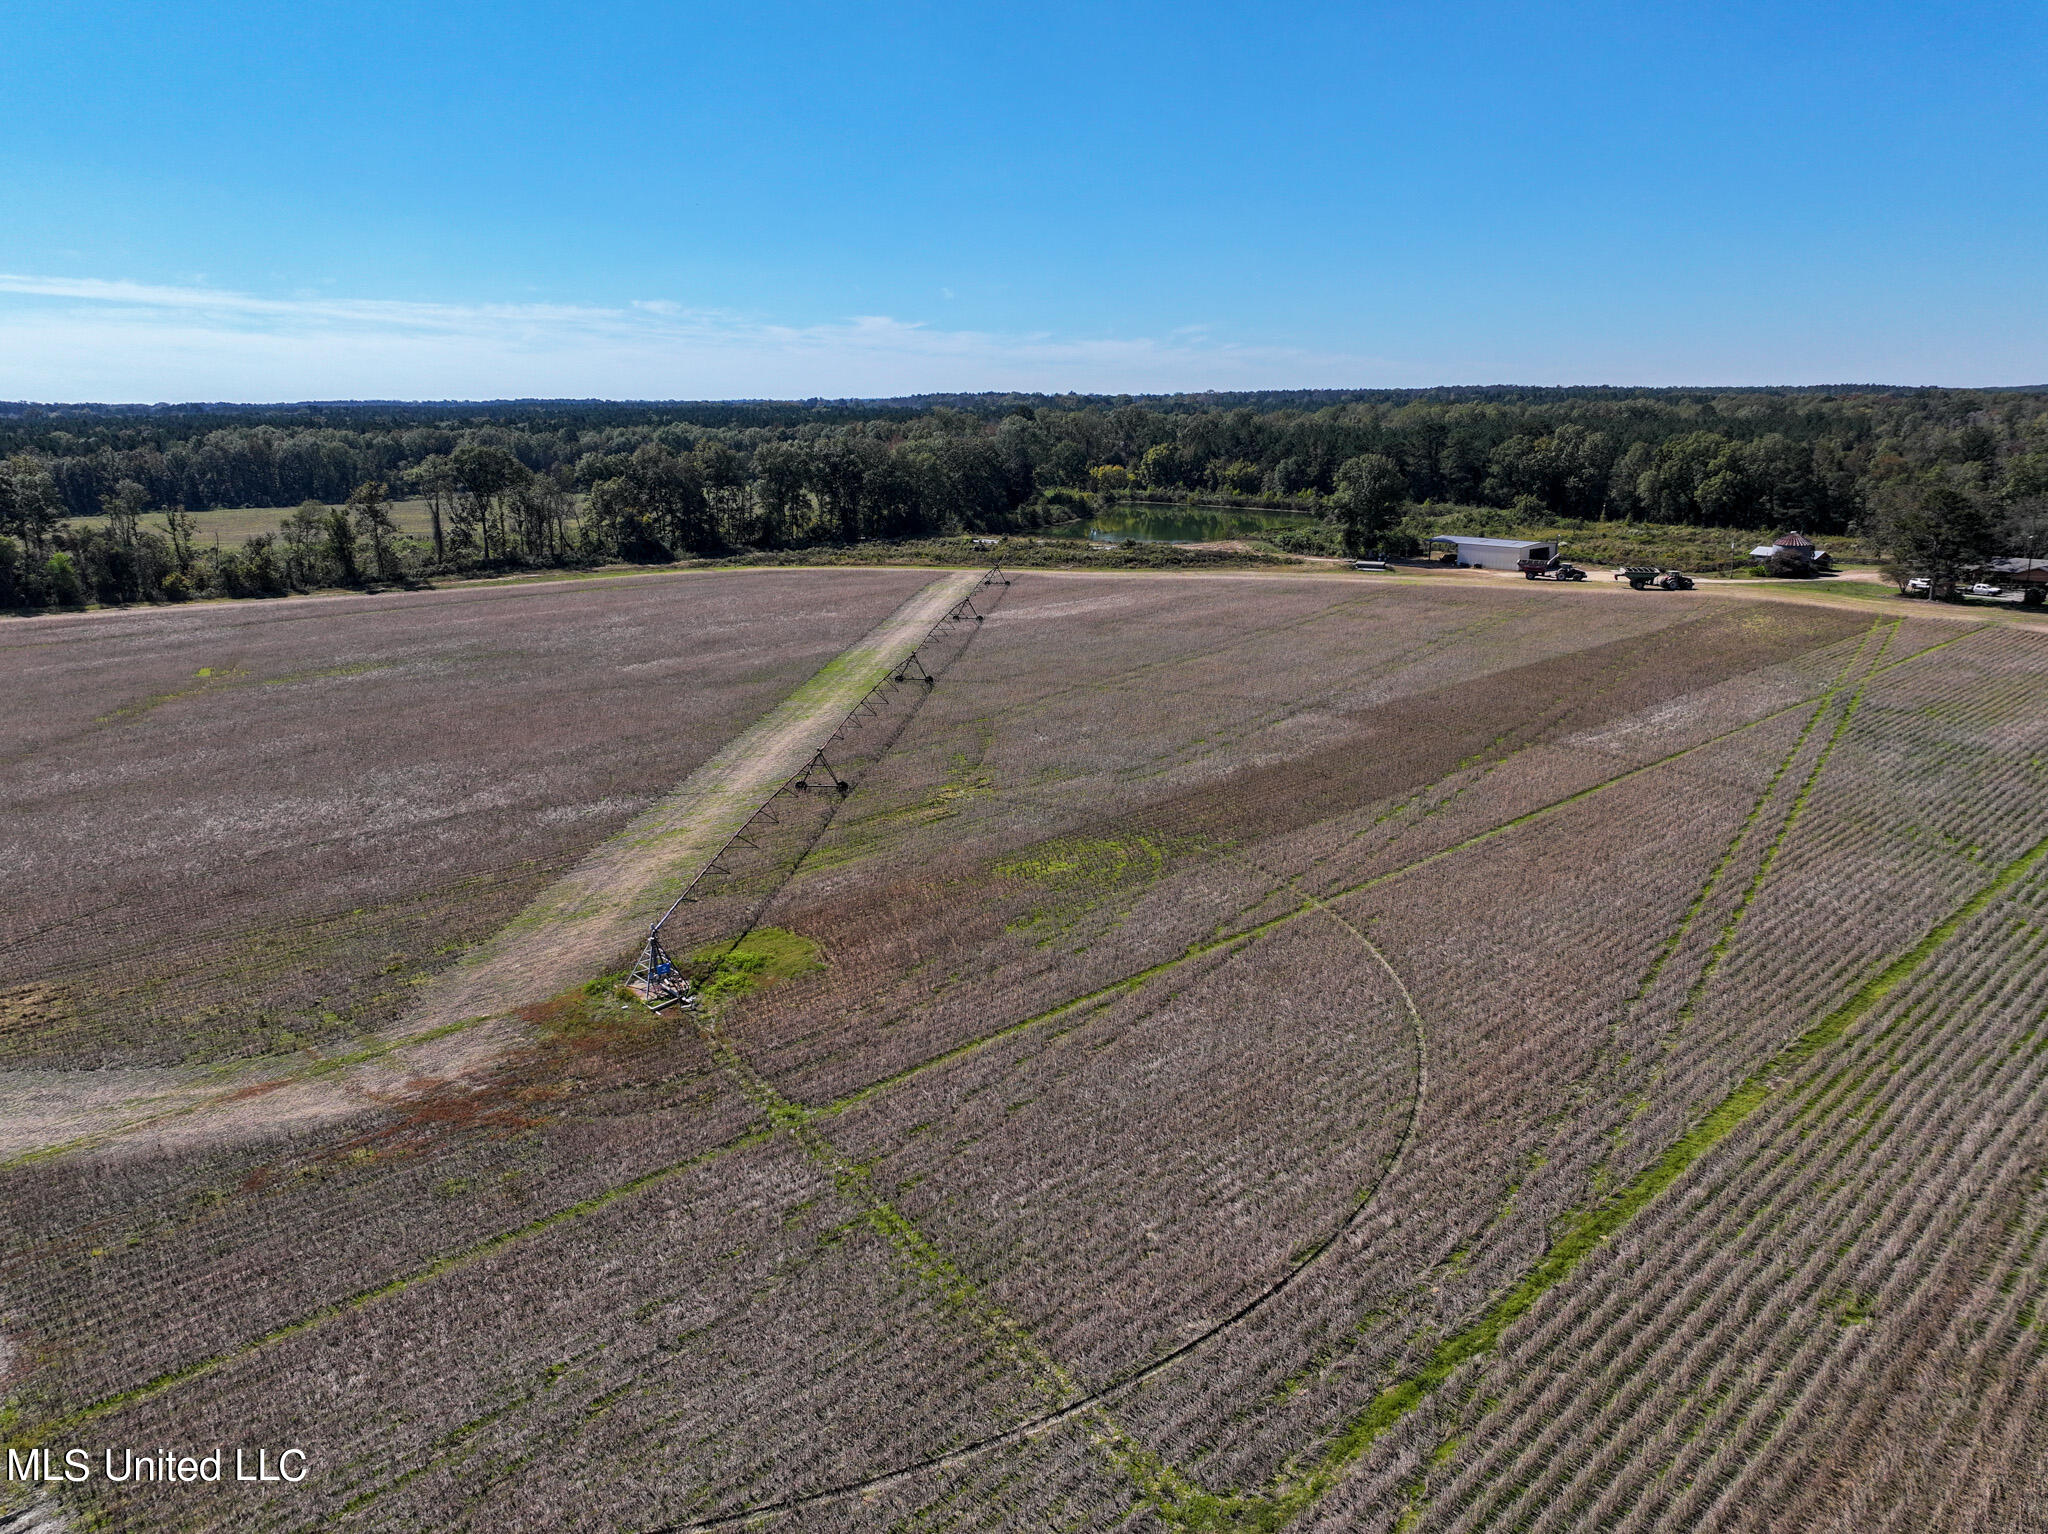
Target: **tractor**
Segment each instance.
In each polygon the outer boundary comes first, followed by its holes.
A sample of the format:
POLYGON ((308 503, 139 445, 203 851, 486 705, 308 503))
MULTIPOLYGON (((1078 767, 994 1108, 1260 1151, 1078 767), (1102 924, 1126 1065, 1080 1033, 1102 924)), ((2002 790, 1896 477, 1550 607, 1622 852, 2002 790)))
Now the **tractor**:
POLYGON ((1581 581, 1587 578, 1586 572, 1562 558, 1561 554, 1543 560, 1533 559, 1522 559, 1517 562, 1517 567, 1527 580, 1549 579, 1559 581, 1581 581))

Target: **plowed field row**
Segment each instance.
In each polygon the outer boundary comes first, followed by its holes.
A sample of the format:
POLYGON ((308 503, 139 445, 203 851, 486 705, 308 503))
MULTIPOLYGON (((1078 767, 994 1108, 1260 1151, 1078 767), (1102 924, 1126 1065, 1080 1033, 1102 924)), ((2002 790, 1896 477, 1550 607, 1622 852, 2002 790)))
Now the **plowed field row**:
MULTIPOLYGON (((1263 653, 1217 686, 1233 647, 1183 634, 1108 583, 1047 581, 1005 612, 817 829, 799 817, 682 916, 676 949, 742 953, 752 927, 825 961, 735 996, 682 1034, 569 992, 533 1011, 540 1042, 491 1078, 430 1090, 350 1136, 144 1164, 5 1173, 59 1206, 19 1221, 4 1253, 9 1335, 35 1339, 25 1420, 144 1437, 283 1419, 313 1427, 324 1476, 310 1492, 240 1494, 234 1525, 537 1528, 590 1516, 573 1464, 605 1464, 604 1518, 640 1530, 736 1526, 770 1513, 791 1527, 1117 1528, 1759 1526, 1760 1498, 1799 1500, 1816 1527, 1850 1505, 1843 1436, 1873 1438, 1856 1504, 1881 1525, 1998 1510, 2002 1472, 2037 1436, 1956 1404, 1947 1380, 1966 1376, 2024 1417, 2044 1393, 2028 1340, 2044 1266, 2035 968, 2048 831, 2037 805, 2042 658, 1913 624, 1717 623, 1672 606, 1624 608, 1634 632, 1572 635, 1543 627, 1564 607, 1522 595, 1403 637, 1408 598, 1304 602, 1252 628, 1273 654, 1348 636, 1371 654, 1346 681, 1282 678, 1263 653), (1842 868, 1899 870, 1883 901, 1828 875, 1842 868), (1077 588, 1114 626, 1046 615, 1077 588), (182 1312, 181 1293, 226 1296, 212 1324, 182 1312), (1899 1436, 1913 1410, 1941 1425, 1933 1446, 1899 1436), (1792 941, 1824 902, 1827 943, 1792 941), (1522 641, 1553 647, 1542 663, 1504 664, 1522 641)), ((137 1489, 99 1508, 139 1528, 189 1522, 177 1489, 137 1489)))

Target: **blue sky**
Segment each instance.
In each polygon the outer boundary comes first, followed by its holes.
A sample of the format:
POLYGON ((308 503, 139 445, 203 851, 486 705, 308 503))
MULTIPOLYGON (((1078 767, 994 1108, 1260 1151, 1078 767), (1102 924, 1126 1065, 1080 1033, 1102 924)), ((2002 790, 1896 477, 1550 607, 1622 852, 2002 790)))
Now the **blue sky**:
POLYGON ((0 14, 0 398, 134 400, 560 396, 775 397, 1015 388, 1125 390, 1470 383, 2048 383, 2048 9, 2035 5, 999 5, 898 6, 59 4, 26 0, 0 14))

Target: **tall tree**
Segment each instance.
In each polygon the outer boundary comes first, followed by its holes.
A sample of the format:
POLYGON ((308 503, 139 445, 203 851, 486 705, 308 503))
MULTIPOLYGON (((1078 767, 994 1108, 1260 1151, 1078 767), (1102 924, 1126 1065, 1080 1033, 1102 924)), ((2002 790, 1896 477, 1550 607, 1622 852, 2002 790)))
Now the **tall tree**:
POLYGON ((1335 506, 1344 527, 1344 545, 1347 552, 1355 557, 1369 551, 1391 529, 1399 517, 1407 489, 1407 478, 1393 460, 1382 453, 1368 453, 1345 460, 1336 473, 1335 506))
POLYGON ((355 533, 368 540, 378 579, 390 579, 393 573, 393 544, 397 531, 389 509, 386 484, 378 481, 365 481, 349 493, 347 509, 353 516, 355 533))
POLYGON ((503 496, 530 477, 528 469, 507 449, 485 444, 471 443, 459 447, 450 457, 451 470, 463 501, 468 523, 480 533, 483 558, 491 559, 495 539, 498 554, 506 553, 503 526, 503 496))
POLYGON ((565 549, 571 502, 568 486, 558 472, 535 474, 512 490, 508 499, 510 518, 526 556, 536 559, 559 557, 565 549))
POLYGON ((413 483, 418 487, 428 507, 435 563, 440 564, 446 560, 445 524, 453 510, 457 489, 456 477, 448 456, 437 454, 426 458, 413 470, 413 483))
POLYGON ((139 601, 145 593, 139 521, 146 499, 145 488, 135 481, 124 479, 101 502, 107 520, 106 541, 101 560, 100 594, 103 600, 122 602, 139 601))
POLYGON ((63 507, 54 480, 40 461, 26 454, 16 454, 0 465, 0 529, 21 537, 31 554, 40 557, 47 552, 51 534, 61 519, 63 507))
POLYGON ((1946 480, 1934 479, 1889 488, 1879 499, 1867 528, 1870 538, 1884 556, 1895 579, 1901 574, 1926 578, 1936 596, 1951 596, 1967 575, 1995 552, 2000 532, 1998 521, 1984 501, 1946 480))
POLYGON ((809 509, 806 486, 813 470, 809 455, 796 443, 766 443, 756 450, 753 463, 756 498, 761 516, 759 539, 767 547, 778 547, 796 540, 800 523, 809 509))
POLYGON ((354 526, 346 509, 338 507, 328 511, 326 531, 329 551, 339 571, 342 584, 355 585, 361 582, 354 526))
POLYGON ((196 524, 193 515, 180 507, 171 507, 163 513, 166 533, 172 548, 177 571, 181 575, 189 576, 194 562, 194 545, 196 537, 196 524))
POLYGON ((839 541, 850 544, 859 541, 866 533, 868 481, 878 467, 884 450, 867 437, 847 438, 825 438, 814 450, 812 487, 827 515, 834 521, 839 541))
POLYGON ((286 549, 286 578, 289 584, 303 589, 316 584, 320 572, 318 551, 326 539, 328 509, 323 502, 309 499, 303 502, 287 517, 280 522, 279 536, 286 549))
POLYGON ((102 509, 108 523, 108 530, 117 545, 133 550, 138 534, 140 516, 147 503, 146 491, 140 483, 130 479, 123 479, 102 500, 102 509))
POLYGON ((713 515, 729 536, 746 526, 749 495, 749 476, 746 461, 727 444, 715 440, 702 446, 696 454, 701 481, 713 515))

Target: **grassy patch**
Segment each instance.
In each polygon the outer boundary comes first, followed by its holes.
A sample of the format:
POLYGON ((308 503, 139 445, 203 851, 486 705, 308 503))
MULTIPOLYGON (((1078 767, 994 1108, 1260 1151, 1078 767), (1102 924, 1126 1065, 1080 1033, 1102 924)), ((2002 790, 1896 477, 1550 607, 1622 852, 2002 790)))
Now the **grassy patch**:
POLYGON ((752 930, 736 944, 721 942, 704 946, 690 956, 693 963, 707 968, 696 989, 705 1003, 714 1004, 731 1001, 766 986, 780 983, 826 967, 821 947, 811 939, 784 929, 770 927, 752 930))
POLYGON ((1119 883, 1134 872, 1145 879, 1157 874, 1164 861, 1164 853, 1154 839, 1140 836, 1126 840, 1117 838, 1063 838, 1043 844, 1031 854, 995 864, 997 874, 1024 879, 1058 891, 1119 883))
POLYGON ((623 989, 624 974, 603 976, 546 1000, 518 1008, 514 1014, 549 1035, 576 1044, 643 1042, 657 1030, 655 1019, 637 999, 623 989))
MULTIPOLYGON (((222 508, 191 513, 196 536, 199 543, 209 545, 217 538, 223 546, 232 546, 259 533, 276 533, 281 523, 295 514, 295 505, 246 508, 222 508)), ((423 538, 431 537, 431 517, 425 499, 407 499, 388 502, 387 507, 400 534, 423 538)), ((104 515, 66 518, 66 525, 73 530, 106 529, 110 522, 104 515)), ((145 512, 142 526, 147 530, 162 532, 163 512, 145 512)))
POLYGON ((1112 901, 1136 896, 1163 875, 1175 853, 1194 850, 1198 844, 1188 840, 1136 834, 1118 837, 1064 837, 1042 843, 994 866, 995 873, 1037 886, 1051 897, 1015 924, 1024 929, 1043 929, 1046 937, 1069 930, 1087 914, 1112 901))
POLYGON ((1832 1316, 1838 1324, 1846 1327, 1868 1323, 1876 1316, 1875 1294, 1844 1285, 1823 1297, 1820 1303, 1823 1311, 1832 1316))

